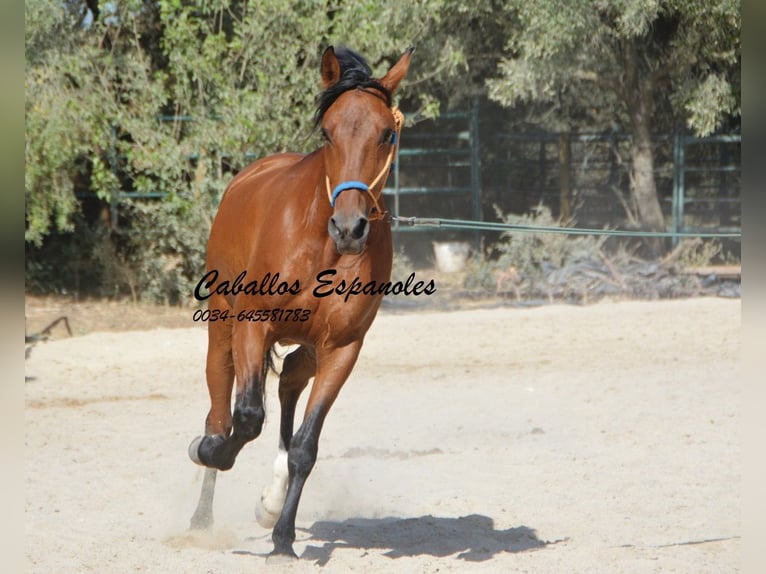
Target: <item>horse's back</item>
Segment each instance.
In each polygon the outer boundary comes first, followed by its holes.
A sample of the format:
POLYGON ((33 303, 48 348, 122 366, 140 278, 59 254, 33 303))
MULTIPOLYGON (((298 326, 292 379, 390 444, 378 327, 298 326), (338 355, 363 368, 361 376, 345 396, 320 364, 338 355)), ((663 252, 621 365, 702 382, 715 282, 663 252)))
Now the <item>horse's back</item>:
POLYGON ((296 153, 281 153, 268 156, 255 161, 239 172, 232 180, 222 198, 219 210, 223 209, 228 196, 253 193, 259 189, 265 187, 259 185, 263 180, 268 179, 295 165, 301 160, 306 157, 306 154, 296 153))

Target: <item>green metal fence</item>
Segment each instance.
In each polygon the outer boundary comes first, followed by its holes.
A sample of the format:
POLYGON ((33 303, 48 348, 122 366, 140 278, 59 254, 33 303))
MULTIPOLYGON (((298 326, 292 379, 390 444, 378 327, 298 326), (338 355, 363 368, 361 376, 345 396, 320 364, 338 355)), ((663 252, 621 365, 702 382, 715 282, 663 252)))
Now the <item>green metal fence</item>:
MULTIPOLYGON (((606 134, 533 132, 513 133, 493 131, 483 147, 480 135, 480 106, 477 98, 469 111, 445 113, 435 120, 422 121, 404 129, 393 172, 383 192, 394 219, 394 231, 401 232, 430 229, 434 227, 405 225, 398 217, 411 217, 479 222, 496 220, 495 206, 506 212, 526 212, 542 203, 559 216, 564 211, 576 221, 576 227, 624 227, 629 199, 629 135, 613 133, 606 134)), ((741 135, 734 134, 697 138, 678 130, 674 135, 655 135, 655 178, 662 205, 669 219, 668 233, 676 245, 681 236, 697 233, 711 236, 734 237, 741 233, 740 181, 741 135)), ((147 194, 116 189, 109 201, 112 220, 116 222, 120 204, 127 199, 157 199, 168 195, 161 190, 147 194)), ((160 121, 192 121, 191 117, 166 116, 160 121)), ((116 173, 119 169, 119 160, 113 152, 108 159, 116 173)), ((478 240, 480 225, 462 227, 474 230, 474 238, 478 240)), ((78 197, 90 197, 92 193, 80 189, 78 197)))
MULTIPOLYGON (((492 136, 491 159, 483 164, 483 196, 507 212, 522 213, 542 203, 551 209, 555 216, 563 215, 564 193, 571 193, 571 215, 578 227, 605 227, 638 230, 636 215, 631 213, 629 149, 632 141, 628 134, 549 133, 534 132, 530 133, 497 133, 492 136), (563 140, 571 150, 565 154, 561 153, 563 140), (566 187, 561 184, 568 174, 566 187), (562 156, 569 158, 562 163, 562 156)), ((741 136, 734 134, 700 138, 692 137, 680 130, 674 134, 656 134, 653 138, 657 192, 668 223, 666 232, 676 245, 681 235, 702 234, 709 237, 718 233, 728 238, 741 234, 740 175, 740 152, 741 136)))
POLYGON ((390 213, 394 216, 394 232, 417 231, 421 228, 399 225, 397 218, 403 215, 403 198, 422 201, 409 201, 421 208, 430 204, 443 205, 447 197, 459 197, 465 201, 460 212, 479 222, 483 218, 481 192, 481 167, 478 117, 479 111, 478 102, 474 101, 472 108, 465 112, 453 112, 442 114, 439 119, 422 122, 416 129, 404 128, 392 175, 383 191, 386 197, 390 213), (403 171, 410 177, 410 183, 403 182, 403 171), (438 171, 435 178, 429 171, 435 167, 438 171), (445 124, 450 124, 451 131, 444 131, 445 124), (439 180, 435 185, 434 179, 439 180))
MULTIPOLYGON (((675 234, 704 232, 706 227, 693 220, 687 223, 687 206, 694 207, 700 205, 710 206, 706 211, 715 213, 718 218, 717 230, 721 233, 741 233, 741 211, 739 182, 741 174, 740 153, 741 135, 721 135, 702 138, 689 136, 680 129, 673 137, 673 164, 672 215, 671 231, 675 234), (711 161, 708 157, 705 163, 689 163, 688 159, 690 148, 695 149, 712 146, 718 149, 718 161, 711 161), (698 176, 690 187, 687 183, 687 175, 698 176), (708 190, 713 186, 717 186, 713 193, 708 190)), ((678 236, 673 236, 673 245, 678 244, 678 236)))

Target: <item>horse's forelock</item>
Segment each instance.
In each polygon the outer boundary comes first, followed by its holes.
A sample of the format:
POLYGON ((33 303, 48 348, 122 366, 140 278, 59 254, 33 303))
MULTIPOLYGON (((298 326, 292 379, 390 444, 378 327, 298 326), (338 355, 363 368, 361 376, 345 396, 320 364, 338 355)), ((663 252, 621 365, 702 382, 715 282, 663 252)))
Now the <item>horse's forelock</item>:
POLYGON ((319 125, 327 111, 340 95, 352 89, 361 88, 372 88, 380 91, 389 107, 391 106, 391 94, 388 90, 372 77, 372 71, 364 58, 359 54, 344 46, 337 46, 334 51, 340 67, 340 79, 334 84, 321 93, 318 100, 314 123, 315 127, 319 125))

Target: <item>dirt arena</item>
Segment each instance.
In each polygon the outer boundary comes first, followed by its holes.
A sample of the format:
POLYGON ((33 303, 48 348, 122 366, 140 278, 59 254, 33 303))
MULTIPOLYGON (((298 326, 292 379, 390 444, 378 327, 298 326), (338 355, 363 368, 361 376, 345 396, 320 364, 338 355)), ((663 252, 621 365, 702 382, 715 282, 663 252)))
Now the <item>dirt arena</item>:
MULTIPOLYGON (((296 565, 267 567, 269 572, 362 572, 697 573, 738 572, 741 546, 741 452, 740 299, 700 298, 657 302, 605 302, 583 307, 556 305, 525 309, 501 307, 447 312, 382 312, 370 331, 358 365, 325 423, 318 461, 305 490, 297 518, 296 565)), ((193 534, 186 530, 198 496, 203 471, 187 458, 187 444, 202 431, 208 402, 204 379, 206 332, 188 313, 183 322, 155 315, 151 329, 95 331, 68 337, 57 330, 55 340, 36 345, 26 363, 26 475, 25 557, 28 573, 138 572, 231 574, 266 570, 265 556, 271 549, 270 533, 254 521, 255 501, 269 478, 277 444, 278 421, 274 379, 268 386, 268 419, 261 437, 242 451, 233 470, 219 474, 213 531, 193 534)), ((56 309, 47 309, 31 319, 55 318, 56 309)))

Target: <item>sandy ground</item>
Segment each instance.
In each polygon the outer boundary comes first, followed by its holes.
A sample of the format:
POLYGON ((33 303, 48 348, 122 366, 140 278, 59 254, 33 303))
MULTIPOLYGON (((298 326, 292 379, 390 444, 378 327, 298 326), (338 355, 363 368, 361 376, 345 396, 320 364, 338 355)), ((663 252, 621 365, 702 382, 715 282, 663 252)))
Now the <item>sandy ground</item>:
POLYGON ((179 573, 332 572, 731 573, 739 570, 741 536, 740 365, 740 300, 696 299, 675 301, 602 303, 587 307, 549 306, 530 309, 493 308, 450 312, 382 313, 372 328, 358 364, 324 426, 318 462, 306 488, 298 516, 297 565, 266 567, 264 557, 271 549, 270 533, 254 521, 255 500, 269 478, 277 443, 276 391, 270 380, 267 423, 261 437, 242 451, 233 469, 219 475, 213 531, 197 535, 186 531, 201 486, 202 470, 187 459, 187 444, 201 431, 208 406, 204 377, 206 330, 189 320, 189 328, 161 329, 120 332, 95 332, 38 344, 26 364, 26 483, 25 550, 27 571, 40 573, 121 572, 179 573))

